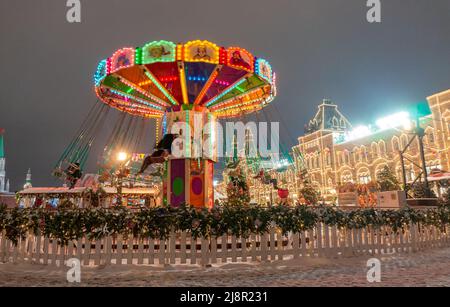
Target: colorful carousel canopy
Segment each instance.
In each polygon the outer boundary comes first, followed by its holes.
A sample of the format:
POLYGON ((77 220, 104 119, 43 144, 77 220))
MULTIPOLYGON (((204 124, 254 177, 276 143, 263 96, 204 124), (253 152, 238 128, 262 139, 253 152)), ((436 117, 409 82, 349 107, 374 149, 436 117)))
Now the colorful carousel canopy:
POLYGON ((94 75, 95 90, 99 98, 105 103, 122 111, 138 116, 160 118, 167 112, 189 109, 201 110, 206 108, 216 116, 220 118, 239 116, 259 110, 272 101, 276 94, 275 76, 269 63, 261 58, 257 58, 245 49, 237 47, 220 47, 211 42, 195 40, 180 45, 169 41, 155 41, 138 48, 123 48, 118 50, 110 57, 100 62, 94 75))

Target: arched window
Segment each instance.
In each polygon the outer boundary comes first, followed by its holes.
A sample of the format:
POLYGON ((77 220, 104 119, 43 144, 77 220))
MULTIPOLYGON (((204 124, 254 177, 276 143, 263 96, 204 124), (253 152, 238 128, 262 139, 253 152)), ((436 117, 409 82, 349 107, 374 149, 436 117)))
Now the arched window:
POLYGON ((346 128, 346 124, 344 119, 342 117, 340 120, 340 124, 341 128, 346 128))
POLYGON ((351 172, 350 171, 346 171, 342 173, 341 178, 341 183, 344 183, 353 182, 353 177, 351 172))
POLYGON ((331 178, 328 178, 328 187, 333 187, 333 183, 331 178))
POLYGON ((394 151, 396 152, 400 150, 399 141, 399 140, 397 136, 394 136, 391 141, 392 145, 393 152, 394 151))
POLYGON ((332 123, 334 127, 338 127, 339 125, 338 119, 335 117, 333 117, 332 122, 332 123))
POLYGON ((408 138, 406 134, 402 134, 400 138, 401 144, 401 148, 404 150, 408 144, 408 138))
POLYGON ((358 177, 358 183, 362 184, 366 184, 370 182, 371 180, 371 178, 369 170, 366 168, 362 168, 358 170, 357 179, 358 177))
POLYGON ((365 146, 363 146, 365 145, 361 146, 360 151, 360 153, 361 161, 365 162, 363 161, 367 162, 367 151, 365 146))
POLYGON ((356 147, 354 147, 352 152, 353 158, 354 163, 358 163, 358 162, 360 158, 359 153, 359 149, 356 147))
POLYGON ((381 139, 378 143, 378 144, 380 155, 384 155, 386 153, 386 149, 385 142, 382 140, 381 139))
POLYGON ((372 158, 375 159, 379 156, 379 149, 377 143, 373 142, 371 145, 372 158))

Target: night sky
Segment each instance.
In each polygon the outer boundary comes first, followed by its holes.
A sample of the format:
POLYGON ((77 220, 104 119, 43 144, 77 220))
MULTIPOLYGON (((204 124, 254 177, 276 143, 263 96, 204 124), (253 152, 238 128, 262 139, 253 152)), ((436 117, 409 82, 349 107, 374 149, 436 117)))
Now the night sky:
MULTIPOLYGON (((353 124, 365 123, 414 103, 425 100, 426 96, 450 88, 450 0, 382 0, 382 24, 369 24, 366 20, 366 0, 233 0, 223 1, 201 0, 82 0, 82 23, 72 25, 66 21, 66 0, 1 0, 0 5, 0 126, 6 129, 7 176, 11 179, 11 190, 17 190, 23 185, 27 169, 32 168, 34 186, 62 184, 50 176, 52 168, 65 148, 71 140, 96 99, 93 89, 92 76, 98 62, 123 46, 140 46, 149 41, 164 39, 179 42, 197 39, 210 40, 222 46, 238 45, 270 61, 278 76, 278 96, 267 112, 274 114, 273 119, 283 120, 289 130, 280 140, 288 146, 303 133, 304 124, 315 114, 317 104, 324 98, 332 99, 353 124)), ((147 144, 152 143, 150 130, 147 144)))

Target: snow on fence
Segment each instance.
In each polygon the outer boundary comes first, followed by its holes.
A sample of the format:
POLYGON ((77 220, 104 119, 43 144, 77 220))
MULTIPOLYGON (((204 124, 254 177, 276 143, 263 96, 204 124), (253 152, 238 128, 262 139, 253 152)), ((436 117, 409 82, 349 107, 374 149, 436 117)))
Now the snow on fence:
POLYGON ((39 236, 30 235, 15 246, 4 235, 0 235, 0 262, 28 263, 45 264, 58 266, 65 265, 69 258, 78 258, 83 265, 158 264, 195 264, 206 265, 220 263, 226 263, 283 260, 304 257, 323 257, 330 258, 414 252, 425 249, 446 246, 450 243, 448 228, 442 229, 432 226, 413 225, 397 232, 386 226, 377 229, 369 227, 361 229, 340 229, 325 225, 318 225, 315 229, 285 236, 273 229, 268 233, 261 235, 252 234, 248 239, 227 235, 219 237, 194 239, 188 232, 173 232, 167 240, 162 240, 147 238, 116 236, 90 241, 86 238, 71 242, 66 246, 59 245, 56 240, 39 236))

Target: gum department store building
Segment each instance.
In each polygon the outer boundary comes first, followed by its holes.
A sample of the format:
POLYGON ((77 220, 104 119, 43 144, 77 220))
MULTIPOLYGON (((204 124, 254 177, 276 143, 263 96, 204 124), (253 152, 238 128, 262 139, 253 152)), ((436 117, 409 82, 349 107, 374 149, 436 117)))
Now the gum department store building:
MULTIPOLYGON (((282 172, 271 171, 271 176, 278 179, 282 186, 289 189, 289 198, 295 201, 298 197, 301 184, 299 177, 299 170, 303 168, 307 169, 311 179, 326 199, 331 200, 336 197, 336 187, 340 184, 348 182, 359 183, 367 183, 376 179, 377 174, 386 164, 395 172, 401 184, 402 173, 399 153, 408 143, 413 136, 400 128, 390 128, 373 131, 369 134, 349 139, 344 136, 354 129, 348 119, 343 115, 335 104, 328 100, 324 100, 319 106, 316 114, 306 127, 306 134, 298 138, 299 144, 294 146, 294 150, 302 153, 303 161, 294 155, 295 163, 282 172)), ((420 118, 420 124, 425 131, 424 142, 424 148, 428 175, 432 171, 440 170, 449 172, 450 168, 450 90, 435 94, 427 98, 431 114, 420 118)), ((417 165, 421 165, 417 137, 404 154, 406 179, 410 183, 420 172, 420 168, 407 160, 413 160, 417 165)), ((263 184, 260 180, 249 177, 252 201, 259 203, 265 203, 271 199, 275 201, 278 197, 276 191, 263 184)))

